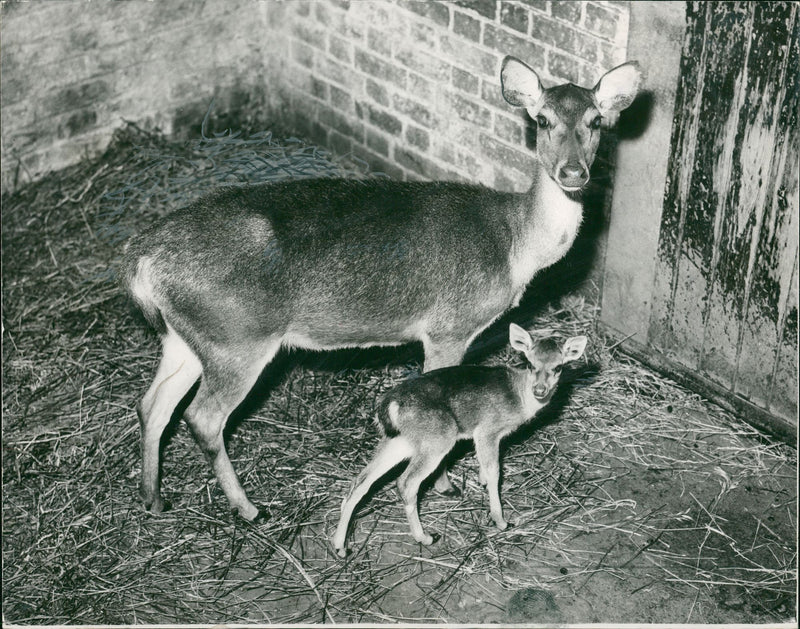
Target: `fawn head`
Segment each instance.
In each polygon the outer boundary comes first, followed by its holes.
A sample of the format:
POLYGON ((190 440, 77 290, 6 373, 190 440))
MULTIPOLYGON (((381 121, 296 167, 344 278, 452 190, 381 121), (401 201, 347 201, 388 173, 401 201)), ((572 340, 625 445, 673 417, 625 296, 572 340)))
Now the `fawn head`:
POLYGON ((533 378, 533 395, 539 402, 546 402, 554 390, 560 378, 563 364, 577 359, 582 356, 588 340, 585 336, 569 337, 560 348, 558 344, 553 338, 546 338, 534 342, 529 333, 518 325, 512 323, 509 330, 510 344, 516 350, 524 354, 529 364, 529 369, 533 378))
POLYGON ((515 57, 507 56, 503 62, 501 72, 502 89, 505 100, 513 106, 526 108, 529 115, 537 124, 537 151, 539 159, 552 179, 564 190, 569 192, 581 189, 589 180, 589 170, 595 158, 601 126, 612 126, 616 121, 620 111, 629 106, 636 96, 642 76, 637 62, 625 63, 607 72, 591 90, 570 83, 544 89, 535 71, 515 57))

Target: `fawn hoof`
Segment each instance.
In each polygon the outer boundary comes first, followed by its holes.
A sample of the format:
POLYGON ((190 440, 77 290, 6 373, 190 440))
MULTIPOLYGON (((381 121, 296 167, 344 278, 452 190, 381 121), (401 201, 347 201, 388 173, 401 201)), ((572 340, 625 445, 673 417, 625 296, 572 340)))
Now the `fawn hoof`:
POLYGON ((338 548, 337 550, 336 548, 337 555, 341 558, 346 558, 349 553, 350 555, 350 553, 349 549, 345 548, 338 548))
POLYGON ((429 546, 440 539, 440 536, 437 534, 432 535, 424 534, 420 537, 415 537, 416 541, 424 546, 429 546))
POLYGON ((450 487, 442 490, 437 490, 439 494, 443 496, 457 498, 462 496, 462 491, 458 488, 452 485, 450 487))
POLYGON ((157 498, 149 502, 147 501, 143 502, 144 509, 148 512, 155 514, 165 512, 171 510, 172 506, 171 503, 160 498, 157 498))
POLYGON ((269 513, 263 508, 258 508, 255 518, 250 522, 255 525, 260 525, 266 523, 271 517, 269 513))
POLYGON ((269 514, 262 508, 257 508, 251 505, 251 508, 234 507, 232 510, 233 517, 238 517, 246 521, 247 523, 255 525, 264 523, 270 518, 269 514))

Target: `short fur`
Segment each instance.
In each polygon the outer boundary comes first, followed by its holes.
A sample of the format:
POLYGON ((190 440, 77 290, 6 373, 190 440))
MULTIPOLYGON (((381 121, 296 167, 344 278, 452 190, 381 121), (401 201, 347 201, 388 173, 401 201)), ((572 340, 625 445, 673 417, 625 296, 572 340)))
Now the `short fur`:
POLYGON ((499 446, 501 439, 528 421, 549 402, 559 380, 562 365, 582 356, 587 337, 571 337, 560 348, 552 338, 534 343, 529 334, 518 326, 511 324, 510 335, 512 346, 525 354, 530 368, 521 370, 504 367, 458 366, 435 370, 397 385, 384 396, 378 414, 385 436, 372 460, 356 479, 342 505, 340 520, 333 541, 335 549, 343 556, 347 531, 353 511, 374 482, 402 461, 409 458, 409 464, 398 480, 398 487, 404 503, 412 534, 419 543, 430 544, 434 539, 423 531, 417 513, 417 494, 420 485, 439 465, 458 440, 473 439, 481 471, 481 477, 489 492, 491 515, 499 529, 506 528, 499 497, 499 446))
MULTIPOLYGON (((221 433, 228 416, 240 403, 281 346, 326 349, 423 342, 426 371, 459 363, 474 337, 517 302, 534 274, 560 259, 572 245, 581 222, 582 208, 573 191, 576 154, 585 166, 592 161, 599 136, 587 121, 604 113, 596 107, 592 91, 569 85, 542 91, 543 112, 555 126, 538 140, 540 166, 532 174, 532 188, 525 194, 500 193, 481 186, 440 182, 361 181, 328 179, 226 187, 162 219, 129 243, 124 257, 124 273, 129 291, 164 338, 162 363, 146 397, 159 402, 142 406, 143 443, 155 443, 163 430, 165 407, 158 399, 178 400, 190 390, 195 369, 180 366, 187 352, 171 339, 176 336, 193 355, 189 363, 201 365, 200 386, 185 415, 233 508, 250 521, 259 513, 248 499, 228 459, 221 433), (582 118, 576 102, 586 109, 582 118)), ((147 509, 161 510, 158 449, 144 448, 141 494, 147 509)), ((503 64, 516 70, 504 78, 504 88, 518 95, 539 81, 532 69, 510 57, 503 64)), ((614 69, 598 82, 606 99, 629 86, 614 69)), ((436 486, 445 491, 450 486, 445 474, 436 486)))

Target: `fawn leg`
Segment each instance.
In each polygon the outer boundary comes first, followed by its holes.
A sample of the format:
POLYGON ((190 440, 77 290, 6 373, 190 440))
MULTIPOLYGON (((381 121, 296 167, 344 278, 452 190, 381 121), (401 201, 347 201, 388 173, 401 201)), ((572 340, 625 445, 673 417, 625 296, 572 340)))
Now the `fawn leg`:
POLYGON ((425 533, 420 522, 418 512, 418 492, 421 484, 438 466, 442 459, 452 446, 452 441, 450 447, 440 448, 427 447, 423 450, 416 452, 410 461, 406 469, 398 480, 398 486, 405 508, 412 535, 416 541, 426 545, 433 543, 433 537, 425 533))
POLYGON ((355 508, 376 481, 402 461, 410 457, 413 453, 410 443, 402 435, 385 441, 380 444, 374 457, 354 481, 348 494, 342 503, 340 520, 333 538, 333 544, 339 555, 343 557, 346 553, 345 548, 347 531, 350 519, 355 508))
POLYGON ((474 436, 475 449, 481 472, 481 477, 486 483, 489 496, 490 508, 490 514, 495 523, 500 530, 505 530, 508 524, 503 517, 502 508, 499 495, 499 446, 500 436, 493 434, 487 434, 477 429, 474 436))

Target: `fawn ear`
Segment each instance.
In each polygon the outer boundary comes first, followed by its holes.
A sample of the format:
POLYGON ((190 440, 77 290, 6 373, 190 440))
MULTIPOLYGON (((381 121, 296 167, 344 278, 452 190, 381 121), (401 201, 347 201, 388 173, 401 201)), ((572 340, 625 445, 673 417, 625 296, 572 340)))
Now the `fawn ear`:
POLYGON ((562 359, 564 363, 575 360, 581 357, 587 344, 587 336, 577 336, 575 337, 571 337, 565 341, 562 351, 562 359))
POLYGON ((529 333, 521 327, 511 322, 509 329, 509 338, 512 348, 523 353, 530 351, 533 347, 533 342, 529 333))
POLYGON ((593 91, 594 100, 597 107, 603 117, 615 122, 619 112, 628 107, 637 95, 642 78, 642 74, 638 62, 632 61, 623 64, 607 72, 598 82, 593 91))
POLYGON ((529 111, 537 111, 540 105, 540 101, 544 93, 544 89, 535 71, 526 64, 513 56, 507 56, 503 61, 501 71, 501 83, 503 96, 508 103, 516 107, 526 107, 529 111))

